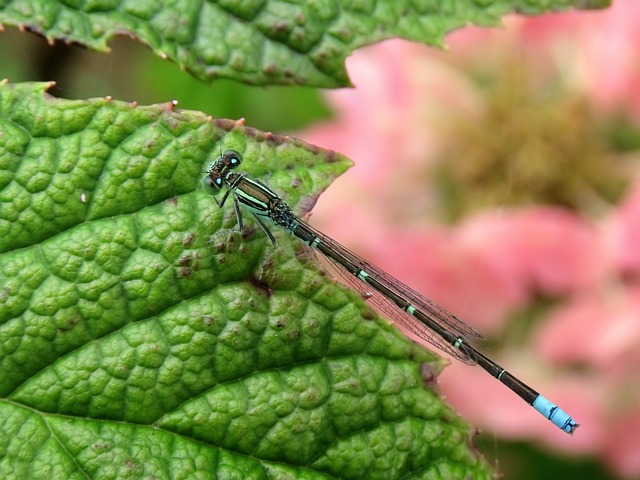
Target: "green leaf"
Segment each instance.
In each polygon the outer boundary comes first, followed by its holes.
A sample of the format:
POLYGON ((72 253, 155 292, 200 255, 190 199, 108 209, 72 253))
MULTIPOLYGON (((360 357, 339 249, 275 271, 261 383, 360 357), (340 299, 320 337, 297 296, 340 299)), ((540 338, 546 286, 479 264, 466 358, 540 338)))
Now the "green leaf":
POLYGON ((344 65, 344 59, 359 47, 393 37, 400 37, 441 47, 445 33, 469 24, 496 25, 502 15, 515 11, 531 14, 570 8, 600 8, 608 5, 611 0, 363 0, 351 1, 319 0, 314 1, 246 0, 195 1, 191 0, 120 1, 106 0, 85 1, 73 0, 0 0, 0 22, 39 32, 48 39, 75 42, 100 51, 106 51, 109 40, 116 35, 131 35, 147 45, 159 56, 172 60, 198 78, 209 82, 219 77, 230 78, 253 84, 297 84, 333 87, 350 85, 344 65))
POLYGON ((442 360, 407 339, 368 309, 359 296, 336 283, 317 268, 310 250, 282 231, 274 231, 277 241, 274 247, 248 215, 244 232, 238 232, 232 205, 221 209, 199 185, 205 168, 223 147, 244 152, 244 170, 253 177, 263 177, 301 212, 312 206, 320 192, 350 165, 346 158, 287 137, 266 134, 227 120, 215 120, 196 112, 176 110, 173 104, 141 106, 104 99, 81 101, 57 100, 43 93, 49 84, 12 84, 0 83, 0 424, 0 471, 8 478, 491 478, 489 466, 469 445, 470 430, 426 383, 442 369, 442 360))

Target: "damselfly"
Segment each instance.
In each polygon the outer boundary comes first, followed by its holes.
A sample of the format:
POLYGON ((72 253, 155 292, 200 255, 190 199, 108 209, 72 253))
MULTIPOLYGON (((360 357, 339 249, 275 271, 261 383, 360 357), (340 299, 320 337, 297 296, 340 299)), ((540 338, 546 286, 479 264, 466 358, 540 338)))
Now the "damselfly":
POLYGON ((217 191, 227 188, 220 202, 216 200, 219 206, 223 206, 231 194, 239 226, 242 230, 241 208, 249 209, 270 240, 275 244, 275 239, 264 221, 270 222, 286 230, 311 247, 319 251, 333 263, 363 284, 377 292, 378 305, 398 324, 420 338, 465 363, 471 365, 478 365, 500 381, 562 430, 571 434, 579 426, 568 414, 476 349, 472 344, 483 338, 478 332, 451 313, 347 249, 334 240, 310 226, 294 214, 288 204, 266 185, 243 174, 232 171, 242 163, 240 154, 232 150, 227 150, 209 166, 204 181, 217 191))

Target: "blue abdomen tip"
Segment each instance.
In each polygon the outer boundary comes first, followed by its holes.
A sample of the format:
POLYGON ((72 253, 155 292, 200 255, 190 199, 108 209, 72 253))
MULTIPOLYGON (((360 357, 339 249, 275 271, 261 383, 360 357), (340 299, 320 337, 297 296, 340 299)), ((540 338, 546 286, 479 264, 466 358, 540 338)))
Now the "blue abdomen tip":
POLYGON ((567 433, 572 434, 577 427, 579 426, 569 415, 556 405, 551 402, 544 397, 539 395, 532 404, 533 407, 559 428, 567 433))

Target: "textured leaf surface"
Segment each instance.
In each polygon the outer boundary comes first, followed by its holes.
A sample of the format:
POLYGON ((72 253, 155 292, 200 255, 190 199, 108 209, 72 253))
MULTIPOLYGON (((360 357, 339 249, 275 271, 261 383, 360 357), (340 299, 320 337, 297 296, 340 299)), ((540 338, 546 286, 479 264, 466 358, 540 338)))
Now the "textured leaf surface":
POLYGON ((283 232, 274 231, 278 242, 274 248, 248 216, 244 232, 237 232, 233 208, 218 209, 210 194, 199 187, 203 172, 222 147, 244 151, 246 172, 257 178, 267 176, 269 184, 302 210, 310 207, 321 190, 350 165, 344 157, 288 138, 265 134, 227 120, 214 120, 199 113, 175 110, 172 105, 139 106, 102 99, 83 101, 56 100, 44 94, 47 84, 0 84, 0 467, 3 478, 385 478, 488 478, 492 473, 469 445, 469 430, 426 384, 443 364, 373 314, 359 298, 318 271, 309 250, 283 232))
POLYGON ((108 42, 114 35, 128 34, 149 45, 156 54, 172 60, 199 78, 208 81, 221 77, 231 78, 254 84, 299 84, 332 87, 348 85, 349 81, 344 67, 344 60, 355 48, 393 37, 400 37, 433 45, 442 45, 444 34, 468 24, 496 25, 502 15, 513 11, 534 14, 573 7, 582 8, 604 7, 610 0, 367 0, 347 1, 325 0, 308 1, 274 0, 123 0, 102 0, 86 1, 64 0, 0 0, 0 23, 28 28, 41 33, 51 40, 73 41, 97 50, 106 51, 108 42))

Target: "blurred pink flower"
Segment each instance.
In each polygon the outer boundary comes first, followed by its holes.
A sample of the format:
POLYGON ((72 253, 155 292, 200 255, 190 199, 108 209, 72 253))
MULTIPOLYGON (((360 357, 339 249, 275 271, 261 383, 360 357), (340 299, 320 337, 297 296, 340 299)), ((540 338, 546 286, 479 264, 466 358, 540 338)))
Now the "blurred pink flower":
POLYGON ((603 277, 607 266, 603 257, 603 248, 600 244, 597 230, 575 214, 566 210, 550 207, 541 207, 508 211, 501 214, 480 214, 471 218, 458 228, 466 244, 483 252, 490 260, 493 267, 503 269, 510 282, 516 283, 530 292, 541 292, 548 295, 556 295, 578 289, 592 286, 603 277))
POLYGON ((507 16, 504 21, 506 28, 502 30, 472 27, 452 33, 447 39, 450 50, 470 62, 492 62, 499 53, 505 50, 513 51, 515 45, 519 55, 526 55, 528 62, 535 62, 538 71, 548 75, 551 71, 575 89, 584 91, 596 105, 603 109, 615 111, 621 108, 626 108, 640 118, 640 64, 638 60, 638 53, 640 46, 640 30, 637 25, 640 18, 640 2, 633 0, 615 0, 607 10, 577 11, 544 15, 537 17, 507 16), (477 55, 477 49, 480 43, 491 44, 491 51, 486 55, 477 55))
POLYGON ((615 265, 623 274, 637 272, 640 270, 640 230, 640 181, 622 203, 617 210, 613 211, 611 216, 604 227, 607 241, 613 257, 612 261, 615 265))
POLYGON ((625 379, 629 375, 637 373, 637 367, 640 363, 640 286, 618 286, 610 285, 608 290, 583 293, 575 298, 566 301, 547 316, 546 323, 536 336, 537 349, 543 357, 555 363, 589 364, 593 369, 607 375, 613 379, 625 379), (567 339, 579 338, 579 342, 567 341, 567 339))
POLYGON ((640 117, 640 64, 638 60, 638 50, 640 42, 640 30, 637 25, 640 14, 640 2, 632 0, 618 0, 605 12, 573 12, 564 17, 560 15, 541 17, 539 25, 533 24, 524 30, 525 35, 532 33, 538 39, 542 40, 544 36, 536 35, 536 31, 542 31, 560 39, 557 49, 566 48, 564 58, 570 57, 574 58, 573 67, 588 90, 593 101, 602 108, 618 109, 622 107, 627 107, 640 117), (566 35, 567 29, 571 29, 571 36, 566 35))
POLYGON ((486 335, 515 328, 507 323, 511 314, 533 309, 540 293, 555 300, 548 314, 539 316, 529 332, 516 332, 519 344, 506 337, 504 347, 487 351, 493 358, 574 416, 582 425, 572 438, 554 428, 486 372, 454 362, 439 378, 444 394, 466 419, 502 436, 514 439, 535 438, 558 451, 597 455, 620 475, 640 476, 640 383, 637 372, 640 355, 640 293, 640 181, 623 202, 594 218, 552 206, 496 210, 468 216, 452 228, 436 224, 438 206, 428 168, 441 147, 440 127, 463 113, 474 119, 485 107, 482 92, 468 73, 470 64, 483 65, 490 71, 498 71, 505 58, 523 57, 542 85, 550 77, 569 89, 586 94, 604 115, 625 109, 640 119, 640 1, 616 0, 609 10, 547 15, 534 18, 508 16, 503 29, 464 28, 448 36, 449 51, 445 53, 396 39, 357 51, 346 63, 356 89, 326 93, 336 112, 336 120, 298 134, 307 141, 340 151, 355 160, 357 165, 335 182, 314 208, 312 223, 417 290, 455 312, 486 335), (478 401, 478 392, 491 401, 478 401))
POLYGON ((640 470, 640 412, 636 409, 625 415, 620 415, 610 426, 610 437, 612 441, 604 445, 604 457, 610 464, 615 466, 619 474, 627 478, 637 478, 640 470), (615 431, 616 435, 612 435, 615 431))

